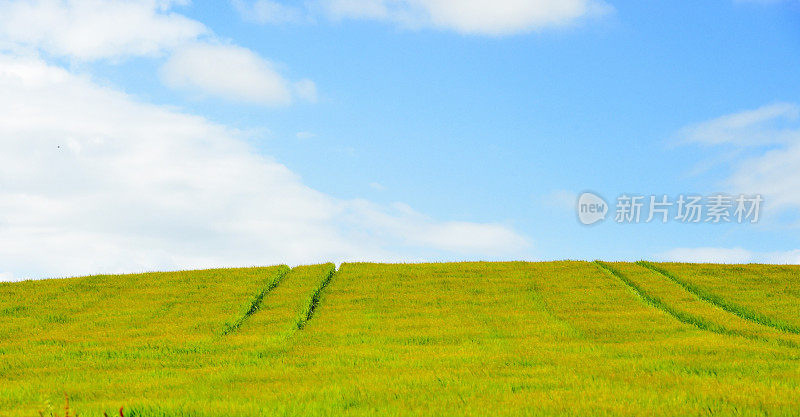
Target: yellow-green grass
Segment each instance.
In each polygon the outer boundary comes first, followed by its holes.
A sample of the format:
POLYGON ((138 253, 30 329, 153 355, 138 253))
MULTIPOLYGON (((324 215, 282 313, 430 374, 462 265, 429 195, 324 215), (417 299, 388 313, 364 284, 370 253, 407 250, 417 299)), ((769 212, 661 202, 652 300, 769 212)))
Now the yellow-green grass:
POLYGON ((163 390, 162 381, 166 383, 185 368, 202 367, 202 361, 196 360, 208 351, 207 342, 221 332, 227 322, 234 321, 242 312, 244 305, 288 268, 282 267, 226 269, 91 277, 22 282, 0 285, 0 414, 12 412, 32 416, 47 398, 59 399, 57 392, 68 392, 75 406, 108 398, 116 405, 116 392, 144 395, 151 390, 163 390))
POLYGON ((657 269, 653 270, 651 264, 607 263, 597 262, 613 275, 619 278, 655 307, 663 310, 678 319, 701 329, 719 333, 776 343, 800 349, 800 335, 785 332, 739 316, 728 311, 715 304, 708 301, 690 291, 657 269))
POLYGON ((699 296, 737 315, 777 329, 800 334, 800 270, 797 266, 781 265, 691 265, 675 263, 646 264, 655 268, 680 283, 699 296))
MULTIPOLYGON (((305 335, 316 351, 309 360, 333 384, 328 391, 352 414, 369 414, 371 407, 394 412, 483 415, 488 411, 502 415, 547 414, 683 415, 708 413, 735 414, 747 409, 756 416, 762 404, 774 413, 788 415, 798 405, 796 351, 769 344, 761 344, 708 332, 686 325, 640 301, 625 285, 588 263, 504 264, 467 264, 451 265, 344 265, 330 288, 322 310, 305 335), (746 389, 752 396, 743 399, 739 392, 746 389), (714 362, 720 355, 728 361, 714 362)), ((313 392, 301 401, 312 405, 311 414, 336 414, 329 404, 319 404, 313 392)))
POLYGON ((257 314, 253 314, 241 328, 234 332, 227 334, 222 342, 232 353, 257 357, 283 352, 288 339, 309 319, 312 304, 316 302, 311 298, 327 277, 331 277, 335 270, 334 264, 295 267, 281 282, 277 287, 266 295, 257 314))
MULTIPOLYGON (((771 332, 749 337, 693 324, 673 312, 732 327, 733 318, 772 332, 778 329, 752 323, 696 297, 677 284, 641 265, 575 262, 517 263, 396 264, 344 264, 331 278, 332 264, 295 268, 264 295, 256 309, 232 331, 219 331, 250 302, 257 290, 272 282, 266 278, 245 292, 221 314, 196 309, 182 319, 202 325, 185 324, 174 328, 176 334, 154 329, 151 356, 136 356, 137 342, 121 341, 122 351, 134 356, 117 358, 75 357, 97 340, 107 343, 100 328, 87 323, 88 332, 74 331, 73 346, 55 346, 38 351, 48 365, 46 376, 34 357, 19 359, 23 369, 0 368, 0 416, 29 416, 42 403, 30 404, 36 395, 56 401, 67 392, 75 409, 86 416, 123 406, 136 416, 402 415, 604 415, 637 416, 666 415, 793 416, 800 405, 800 348, 774 342, 771 332), (648 290, 649 300, 630 286, 632 282, 648 290)), ((14 344, 29 345, 36 335, 17 330, 19 341, 0 340, 0 359, 26 356, 14 344)), ((33 294, 14 284, 0 285, 0 310, 33 294)), ((125 314, 107 322, 109 331, 135 335, 125 314)), ((78 322, 84 321, 79 309, 64 313, 78 322)), ((236 286, 234 274, 228 279, 220 287, 236 286)), ((59 303, 40 310, 60 311, 59 303)), ((69 292, 82 298, 82 290, 69 292)), ((280 271, 271 269, 273 279, 280 271)))

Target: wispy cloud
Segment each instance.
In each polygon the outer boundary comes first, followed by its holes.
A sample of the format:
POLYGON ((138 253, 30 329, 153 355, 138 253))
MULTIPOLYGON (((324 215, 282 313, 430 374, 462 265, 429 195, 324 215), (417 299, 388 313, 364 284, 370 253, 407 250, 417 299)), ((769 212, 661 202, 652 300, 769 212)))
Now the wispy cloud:
POLYGON ((716 145, 727 144, 741 146, 760 146, 778 143, 787 143, 800 140, 800 132, 796 123, 800 114, 800 107, 792 103, 775 103, 755 109, 722 116, 717 118, 684 128, 679 135, 681 143, 694 143, 706 145, 716 145))
POLYGON ((722 116, 706 122, 687 127, 682 132, 683 143, 718 147, 728 154, 741 156, 724 159, 725 163, 730 165, 731 172, 726 181, 729 186, 740 192, 764 195, 772 213, 785 209, 800 210, 800 170, 800 107, 792 103, 780 103, 722 116))
POLYGON ((186 2, 175 0, 137 0, 125 1, 103 0, 39 0, 0 1, 0 51, 36 55, 41 53, 49 57, 64 57, 71 60, 89 62, 103 60, 114 63, 133 57, 168 58, 161 70, 161 78, 167 86, 203 96, 270 106, 285 105, 298 101, 317 102, 317 87, 313 81, 305 79, 289 80, 277 70, 273 64, 253 51, 222 40, 203 24, 180 14, 175 10, 186 2))
POLYGON ((266 105, 289 105, 297 98, 309 101, 316 101, 316 87, 311 80, 303 80, 293 83, 283 77, 275 68, 273 64, 247 49, 233 45, 199 43, 185 46, 177 50, 161 68, 161 76, 165 84, 171 87, 230 100, 266 105))
POLYGON ((165 0, 106 1, 100 0, 76 1, 41 0, 37 1, 0 1, 0 40, 43 51, 52 55, 82 60, 115 59, 133 56, 155 56, 208 33, 208 29, 199 22, 169 11, 172 7, 181 2, 165 0))
POLYGON ((301 131, 296 133, 296 138, 301 140, 305 140, 310 139, 315 137, 317 136, 313 133, 308 131, 301 131))
POLYGON ((334 20, 351 19, 361 19, 391 22, 409 28, 433 28, 467 34, 498 36, 510 35, 571 25, 579 21, 604 15, 614 11, 611 6, 600 0, 390 0, 319 0, 306 2, 304 8, 267 0, 257 0, 248 6, 239 0, 233 2, 246 19, 252 20, 252 15, 263 15, 259 20, 265 23, 290 20, 288 16, 296 16, 303 12, 307 15, 322 15, 334 20), (263 13, 253 13, 259 9, 263 13))
POLYGON ((309 16, 301 7, 286 5, 276 1, 268 0, 244 1, 246 0, 232 0, 231 2, 244 20, 264 24, 296 23, 310 20, 309 16))
POLYGON ((542 197, 542 201, 546 206, 561 210, 562 211, 574 213, 578 199, 578 194, 572 191, 566 190, 556 190, 542 197))

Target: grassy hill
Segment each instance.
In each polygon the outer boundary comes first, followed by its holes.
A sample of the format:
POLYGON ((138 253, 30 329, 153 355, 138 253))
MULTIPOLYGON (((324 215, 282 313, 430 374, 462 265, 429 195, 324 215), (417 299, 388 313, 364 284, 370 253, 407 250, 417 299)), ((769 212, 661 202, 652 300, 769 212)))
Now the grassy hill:
POLYGON ((613 415, 636 416, 666 415, 795 416, 800 408, 800 268, 791 266, 571 262, 519 263, 385 264, 344 264, 336 272, 332 264, 289 268, 285 266, 92 277, 0 284, 0 417, 64 414, 64 395, 69 396, 71 411, 83 416, 114 414, 123 406, 126 416, 424 415, 613 415))

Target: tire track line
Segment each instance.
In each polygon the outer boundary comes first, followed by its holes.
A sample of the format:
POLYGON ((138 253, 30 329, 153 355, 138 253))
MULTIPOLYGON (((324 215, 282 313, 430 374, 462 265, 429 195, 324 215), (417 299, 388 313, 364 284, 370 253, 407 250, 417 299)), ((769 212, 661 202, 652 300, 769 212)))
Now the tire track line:
POLYGON ((295 328, 298 330, 302 330, 313 316, 320 304, 323 293, 334 277, 337 271, 334 263, 329 271, 323 278, 310 296, 308 300, 301 309, 300 313, 295 322, 295 328))
POLYGON ((769 343, 775 343, 785 347, 796 348, 800 348, 798 344, 793 341, 779 338, 771 338, 763 336, 750 334, 728 328, 722 325, 708 321, 695 315, 678 310, 664 302, 661 299, 650 294, 619 271, 608 265, 598 260, 593 262, 602 270, 608 274, 620 280, 648 304, 665 312, 681 322, 691 325, 705 331, 727 336, 736 336, 751 340, 769 343))
POLYGON ((226 323, 221 333, 222 336, 227 335, 239 329, 248 318, 259 310, 265 296, 279 285, 284 278, 291 270, 287 265, 281 265, 278 271, 270 282, 252 297, 249 303, 247 304, 241 309, 241 313, 233 320, 226 323))
POLYGON ((711 292, 694 285, 659 267, 650 262, 644 261, 639 261, 635 263, 663 276, 679 285, 702 300, 729 313, 733 314, 741 318, 757 324, 773 328, 787 333, 796 334, 800 334, 800 328, 788 324, 780 323, 767 316, 753 312, 742 306, 725 300, 721 297, 711 292))
POLYGON ((604 272, 620 280, 632 291, 649 305, 663 311, 683 323, 688 324, 703 330, 725 335, 748 336, 732 330, 731 330, 713 323, 710 323, 696 316, 677 310, 665 303, 660 299, 650 294, 619 271, 600 261, 597 260, 593 262, 604 272))

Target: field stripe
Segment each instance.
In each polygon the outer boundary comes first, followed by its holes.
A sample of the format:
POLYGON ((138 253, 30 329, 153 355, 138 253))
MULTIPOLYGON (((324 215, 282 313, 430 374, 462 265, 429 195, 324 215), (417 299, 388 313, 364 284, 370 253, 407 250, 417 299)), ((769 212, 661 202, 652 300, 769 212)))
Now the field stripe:
POLYGON ((751 338, 751 336, 729 329, 714 323, 709 322, 693 315, 678 310, 665 303, 660 299, 650 294, 619 271, 600 261, 593 262, 602 270, 623 282, 628 287, 648 304, 665 312, 683 323, 691 325, 703 330, 725 335, 741 336, 751 338))
POLYGON ((756 313, 744 307, 728 301, 711 292, 696 286, 657 266, 652 263, 645 261, 638 261, 637 264, 665 277, 679 285, 702 300, 722 309, 743 319, 789 333, 800 334, 800 328, 787 324, 778 322, 767 316, 756 313))
POLYGON ((332 280, 336 272, 336 266, 334 264, 329 271, 323 278, 310 296, 307 302, 303 306, 297 319, 295 326, 297 330, 302 330, 308 322, 313 316, 315 311, 318 307, 321 300, 322 293, 332 280))
POLYGON ((258 311, 265 296, 271 291, 277 287, 286 275, 290 272, 290 268, 285 265, 281 265, 279 270, 270 282, 252 297, 248 303, 244 305, 240 312, 235 319, 226 323, 221 333, 224 336, 233 332, 240 328, 243 323, 252 315, 258 311))
MULTIPOLYGON (((704 319, 693 314, 678 310, 649 293, 626 276, 620 271, 600 261, 595 261, 595 264, 609 274, 617 278, 627 285, 633 291, 649 304, 671 315, 681 322, 692 325, 700 329, 728 336, 738 336, 751 340, 769 343, 776 343, 781 346, 793 348, 800 348, 800 345, 794 340, 789 340, 782 338, 780 334, 767 335, 755 334, 734 329, 704 319)), ((754 324, 748 321, 744 321, 750 325, 754 324)))

